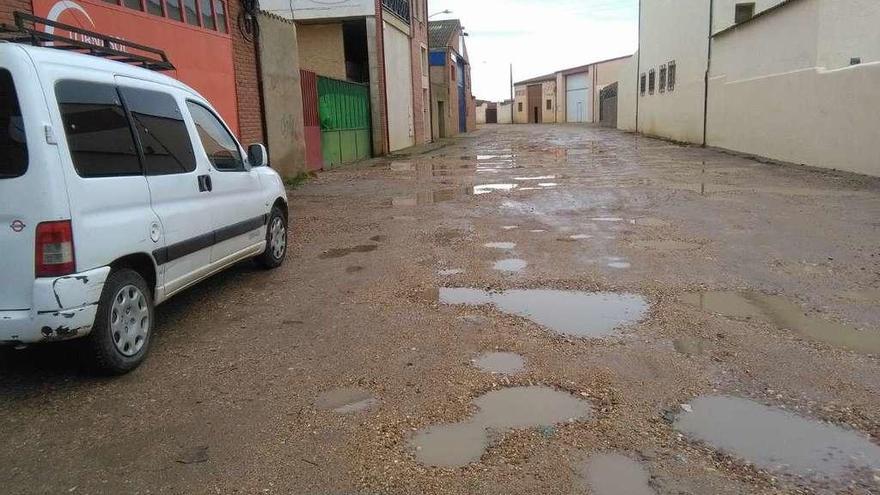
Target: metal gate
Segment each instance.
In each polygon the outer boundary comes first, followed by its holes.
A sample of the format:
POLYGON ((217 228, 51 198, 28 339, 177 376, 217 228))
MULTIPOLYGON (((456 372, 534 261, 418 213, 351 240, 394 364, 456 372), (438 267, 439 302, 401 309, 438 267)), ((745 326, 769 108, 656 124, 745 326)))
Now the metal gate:
POLYGON ((600 124, 604 126, 617 128, 617 104, 618 84, 616 82, 600 90, 600 124))
POLYGON ((322 170, 323 164, 322 143, 318 107, 317 84, 317 77, 315 73, 310 71, 300 70, 303 105, 304 134, 306 151, 306 163, 309 171, 322 170))
POLYGON ((319 76, 317 82, 318 104, 321 132, 322 149, 325 169, 366 158, 372 156, 370 102, 368 86, 319 76))

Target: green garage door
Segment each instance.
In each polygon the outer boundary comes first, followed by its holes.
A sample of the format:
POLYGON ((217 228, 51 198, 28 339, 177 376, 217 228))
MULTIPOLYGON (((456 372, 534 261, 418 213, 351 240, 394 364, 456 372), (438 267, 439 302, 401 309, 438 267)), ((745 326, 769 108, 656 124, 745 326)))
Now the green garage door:
POLYGON ((323 77, 318 77, 317 83, 319 115, 321 127, 322 147, 325 169, 370 157, 372 153, 371 144, 371 121, 369 91, 368 86, 360 84, 323 77))

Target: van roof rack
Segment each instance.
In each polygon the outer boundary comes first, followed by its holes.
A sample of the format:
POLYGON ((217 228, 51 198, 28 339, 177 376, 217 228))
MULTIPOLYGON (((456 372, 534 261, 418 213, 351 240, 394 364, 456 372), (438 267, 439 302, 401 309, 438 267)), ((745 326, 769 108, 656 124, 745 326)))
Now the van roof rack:
POLYGON ((156 71, 174 70, 175 68, 163 50, 142 45, 126 40, 50 20, 22 12, 14 12, 15 25, 0 24, 0 40, 30 44, 83 53, 137 66, 156 71), (37 28, 38 24, 77 35, 76 39, 70 36, 46 32, 37 28))

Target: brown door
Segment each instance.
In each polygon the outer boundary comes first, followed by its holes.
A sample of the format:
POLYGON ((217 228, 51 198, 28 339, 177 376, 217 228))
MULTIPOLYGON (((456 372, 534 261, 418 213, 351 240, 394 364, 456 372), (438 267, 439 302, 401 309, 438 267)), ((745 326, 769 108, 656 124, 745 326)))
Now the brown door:
POLYGON ((537 84, 528 86, 529 123, 541 123, 543 120, 543 112, 542 101, 543 93, 541 84, 537 84))
POLYGON ((438 119, 439 137, 443 138, 447 137, 446 120, 446 109, 443 101, 438 101, 438 112, 437 110, 438 119))

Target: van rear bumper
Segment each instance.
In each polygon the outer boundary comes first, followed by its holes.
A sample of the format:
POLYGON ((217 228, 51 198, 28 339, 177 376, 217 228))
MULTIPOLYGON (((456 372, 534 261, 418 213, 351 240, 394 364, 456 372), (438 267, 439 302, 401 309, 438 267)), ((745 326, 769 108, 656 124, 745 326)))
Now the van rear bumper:
POLYGON ((109 266, 58 278, 39 278, 34 283, 33 302, 34 308, 28 310, 0 311, 0 344, 25 344, 66 340, 84 336, 90 332, 94 323, 103 286, 110 271, 109 266))

